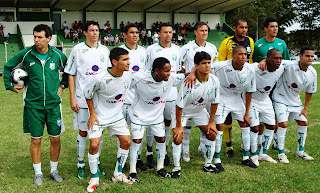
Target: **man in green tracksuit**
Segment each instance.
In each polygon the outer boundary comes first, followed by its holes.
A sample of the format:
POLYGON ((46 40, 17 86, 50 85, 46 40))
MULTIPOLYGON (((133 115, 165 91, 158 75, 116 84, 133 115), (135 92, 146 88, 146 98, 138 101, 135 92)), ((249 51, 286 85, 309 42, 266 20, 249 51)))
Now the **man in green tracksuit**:
POLYGON ((27 71, 29 76, 29 80, 24 90, 24 104, 23 127, 25 134, 31 134, 31 140, 30 151, 35 172, 35 176, 34 183, 37 185, 42 185, 43 181, 43 177, 41 169, 41 139, 43 135, 44 125, 45 123, 46 125, 51 144, 50 149, 50 178, 58 182, 62 182, 63 180, 57 170, 59 154, 60 154, 60 135, 64 130, 63 122, 60 103, 61 103, 60 95, 64 88, 68 87, 67 80, 68 76, 66 74, 62 76, 62 80, 60 82, 60 72, 63 72, 67 59, 65 55, 59 50, 48 45, 49 42, 52 36, 52 32, 49 26, 42 24, 35 26, 33 31, 34 41, 34 45, 21 51, 4 65, 4 81, 6 89, 18 93, 22 91, 23 87, 15 86, 10 82, 10 74, 13 69, 21 67, 27 71))

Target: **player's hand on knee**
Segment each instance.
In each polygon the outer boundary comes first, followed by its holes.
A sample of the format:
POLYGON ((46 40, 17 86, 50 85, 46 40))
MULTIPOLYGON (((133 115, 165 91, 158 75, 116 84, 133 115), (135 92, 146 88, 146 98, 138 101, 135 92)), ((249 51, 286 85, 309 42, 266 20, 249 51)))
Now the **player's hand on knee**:
POLYGON ((92 130, 93 127, 96 122, 99 126, 100 125, 98 119, 96 115, 90 115, 90 117, 89 117, 87 125, 88 125, 88 130, 92 130))
POLYGON ((244 122, 245 126, 244 124, 245 127, 250 127, 251 124, 249 115, 247 114, 245 114, 244 118, 244 122))
POLYGON ((215 136, 218 132, 218 131, 215 124, 213 123, 209 123, 207 128, 208 128, 207 134, 209 135, 210 133, 211 130, 214 134, 215 136))
POLYGON ((304 116, 308 119, 307 110, 305 109, 303 109, 299 115, 299 116, 303 115, 304 116))
POLYGON ((23 90, 23 87, 19 86, 14 86, 13 92, 18 93, 23 90))
POLYGON ((184 135, 184 128, 182 127, 175 127, 177 128, 173 128, 173 138, 177 141, 183 140, 182 139, 184 135))

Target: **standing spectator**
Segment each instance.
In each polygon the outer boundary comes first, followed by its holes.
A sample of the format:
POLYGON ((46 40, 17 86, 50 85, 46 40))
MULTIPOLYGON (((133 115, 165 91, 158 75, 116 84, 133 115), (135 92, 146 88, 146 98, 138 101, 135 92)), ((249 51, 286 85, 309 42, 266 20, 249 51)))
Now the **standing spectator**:
POLYGON ((82 33, 83 27, 83 23, 80 21, 79 20, 78 26, 81 30, 82 33))
MULTIPOLYGON (((123 22, 124 21, 121 21, 120 26, 121 33, 122 32, 124 32, 124 28, 125 26, 123 22)), ((120 36, 121 36, 121 35, 120 34, 120 36)))
POLYGON ((72 25, 74 29, 77 29, 79 24, 78 24, 76 20, 72 25))
POLYGON ((186 33, 183 37, 183 45, 187 43, 187 38, 186 33))
POLYGON ((178 34, 178 44, 181 45, 183 41, 183 38, 181 34, 178 34))
POLYGON ((220 24, 218 23, 216 28, 217 28, 218 33, 219 32, 221 28, 220 24))
POLYGON ((143 28, 143 30, 141 32, 142 41, 142 45, 144 46, 148 45, 146 43, 147 36, 147 33, 145 28, 143 28))
POLYGON ((22 92, 23 87, 17 86, 13 86, 10 81, 10 75, 14 68, 19 65, 24 66, 29 75, 28 88, 24 90, 25 94, 24 100, 23 129, 25 134, 31 134, 30 152, 35 173, 34 185, 43 185, 43 174, 41 168, 41 144, 44 128, 46 126, 50 141, 50 178, 58 182, 62 182, 63 181, 57 169, 60 150, 60 134, 64 131, 64 127, 60 104, 61 100, 60 96, 63 91, 68 85, 68 74, 62 74, 62 79, 60 82, 60 72, 63 72, 67 59, 65 55, 59 50, 50 46, 49 43, 52 36, 52 32, 49 26, 43 24, 39 24, 33 29, 34 45, 21 51, 4 65, 4 81, 6 90, 10 90, 16 93, 22 92))
POLYGON ((107 27, 108 29, 107 24, 105 24, 103 28, 103 34, 106 34, 107 32, 107 27))
POLYGON ((9 39, 10 33, 9 33, 5 35, 4 36, 4 44, 10 44, 8 43, 9 39))
POLYGON ((124 42, 124 37, 123 32, 120 32, 120 39, 119 37, 120 41, 120 42, 124 42))
POLYGON ((71 36, 69 27, 66 27, 65 31, 64 29, 64 34, 65 40, 68 36, 71 40, 71 36))
POLYGON ((159 39, 159 36, 157 32, 155 30, 153 37, 153 43, 158 43, 159 39))
POLYGON ((64 21, 63 25, 63 29, 66 29, 68 27, 66 21, 64 21))
POLYGON ((148 45, 150 46, 152 44, 151 39, 152 39, 152 35, 151 30, 148 30, 147 36, 148 40, 148 45))

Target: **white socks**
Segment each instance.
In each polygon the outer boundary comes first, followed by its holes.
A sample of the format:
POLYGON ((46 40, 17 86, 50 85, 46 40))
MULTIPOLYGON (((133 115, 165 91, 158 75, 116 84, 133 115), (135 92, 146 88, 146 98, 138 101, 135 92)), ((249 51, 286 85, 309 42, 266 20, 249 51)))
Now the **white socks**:
POLYGON ((34 172, 35 170, 35 175, 40 175, 41 174, 42 176, 41 166, 41 162, 37 164, 33 164, 34 172))
POLYGON ((85 165, 84 161, 84 157, 86 146, 87 137, 83 137, 78 134, 77 139, 77 148, 78 158, 78 162, 77 167, 84 167, 85 165))
POLYGON ((157 171, 163 168, 164 168, 164 161, 165 157, 166 149, 165 143, 160 143, 156 142, 156 146, 157 158, 157 171))
POLYGON ((241 128, 241 137, 243 145, 243 160, 249 159, 250 142, 250 127, 243 127, 245 128, 241 128))
POLYGON ((220 155, 222 143, 222 139, 223 131, 218 131, 217 136, 216 134, 215 147, 215 157, 214 161, 215 165, 217 163, 221 163, 220 155))
POLYGON ((130 148, 129 154, 130 154, 129 160, 130 164, 130 172, 128 173, 137 173, 136 169, 136 165, 139 152, 139 149, 141 145, 141 143, 139 144, 132 141, 130 148))
POLYGON ((309 126, 302 126, 298 125, 297 136, 298 136, 298 140, 297 151, 303 152, 304 150, 305 141, 307 136, 307 127, 309 126))
POLYGON ((250 144, 252 156, 257 156, 258 143, 257 139, 258 141, 258 132, 256 133, 251 131, 250 134, 250 139, 251 137, 250 144))
POLYGON ((51 167, 50 173, 57 170, 58 162, 59 161, 55 162, 50 161, 50 169, 51 167))
POLYGON ((287 128, 285 128, 279 127, 277 131, 278 143, 278 154, 282 154, 286 153, 284 151, 285 142, 286 132, 287 128))
POLYGON ((265 129, 263 135, 261 148, 259 154, 260 158, 261 157, 265 155, 267 155, 267 151, 269 148, 271 143, 272 137, 273 139, 274 130, 265 129))
POLYGON ((147 128, 146 131, 146 136, 147 150, 146 155, 149 156, 147 155, 152 155, 153 153, 152 146, 153 148, 154 136, 151 134, 150 129, 151 128, 147 128))
POLYGON ((99 177, 97 172, 97 168, 98 164, 97 165, 97 160, 99 156, 99 153, 93 155, 89 153, 88 154, 88 159, 90 170, 91 173, 93 178, 95 178, 99 177))
POLYGON ((181 151, 182 144, 176 145, 173 141, 172 145, 172 149, 173 159, 174 167, 177 168, 175 167, 180 167, 180 163, 181 151))
POLYGON ((121 174, 125 163, 129 152, 129 150, 125 150, 120 148, 118 148, 117 156, 117 160, 114 172, 113 176, 114 175, 116 177, 120 174, 121 174))
POLYGON ((187 121, 187 126, 184 127, 184 136, 182 140, 183 152, 190 152, 189 147, 190 142, 191 126, 188 126, 188 123, 191 121, 187 121))
POLYGON ((165 126, 165 141, 166 147, 168 147, 170 140, 170 126, 165 126))
POLYGON ((205 145, 205 147, 206 147, 204 151, 205 151, 205 165, 203 166, 207 166, 206 167, 212 164, 212 160, 215 152, 215 141, 212 141, 206 138, 204 141, 205 145))

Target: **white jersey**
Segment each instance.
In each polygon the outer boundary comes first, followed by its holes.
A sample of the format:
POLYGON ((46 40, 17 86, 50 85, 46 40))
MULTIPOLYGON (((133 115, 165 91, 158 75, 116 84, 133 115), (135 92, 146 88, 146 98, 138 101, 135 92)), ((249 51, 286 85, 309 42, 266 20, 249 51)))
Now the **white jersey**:
POLYGON ((132 122, 136 124, 147 125, 158 124, 163 122, 164 118, 163 114, 165 105, 168 95, 172 89, 177 89, 172 87, 180 86, 185 77, 184 74, 171 74, 167 81, 156 82, 153 77, 152 72, 140 72, 133 74, 132 82, 131 87, 135 89, 135 95, 129 111, 130 118, 132 122))
POLYGON ((315 69, 311 66, 307 68, 306 72, 301 70, 299 65, 299 61, 283 61, 284 68, 284 72, 283 74, 277 83, 276 87, 273 93, 272 98, 275 102, 284 104, 289 106, 298 107, 303 105, 300 98, 299 93, 303 90, 308 93, 316 93, 317 89, 317 73, 315 69))
POLYGON ((100 73, 96 76, 86 85, 84 94, 86 99, 93 99, 94 107, 97 116, 99 121, 100 125, 104 125, 113 123, 118 121, 124 118, 122 111, 122 107, 125 101, 126 95, 131 83, 132 73, 128 71, 124 72, 121 77, 116 77, 110 73, 109 69, 100 73))
POLYGON ((213 63, 217 61, 218 52, 216 46, 208 42, 206 42, 204 47, 200 47, 196 42, 194 39, 193 41, 191 41, 182 47, 181 50, 182 62, 184 63, 186 72, 191 72, 191 71, 194 66, 194 57, 197 51, 198 52, 204 51, 207 52, 211 57, 211 68, 213 68, 213 63))
MULTIPOLYGON (((142 71, 146 71, 146 50, 144 47, 137 45, 137 48, 134 50, 131 49, 125 45, 121 45, 120 47, 125 49, 129 52, 130 62, 129 71, 133 73, 139 72, 142 71)), ((128 94, 127 92, 126 104, 131 104, 133 100, 134 94, 134 89, 129 89, 128 94)))
POLYGON ((228 60, 224 61, 216 62, 214 66, 214 72, 215 76, 219 79, 221 87, 220 88, 220 100, 225 103, 229 103, 242 102, 241 95, 244 92, 252 92, 250 93, 256 92, 256 87, 254 71, 250 66, 251 65, 246 62, 241 70, 235 70, 232 63, 232 60, 228 60))
MULTIPOLYGON (((154 60, 159 57, 163 57, 169 60, 171 65, 171 73, 175 74, 180 71, 181 71, 181 51, 180 47, 172 43, 171 42, 171 46, 166 48, 160 45, 160 43, 159 43, 151 45, 147 49, 147 69, 148 71, 152 69, 152 65, 154 60)), ((177 95, 177 89, 172 89, 167 100, 169 101, 173 101, 176 99, 177 95)))
POLYGON ((109 51, 107 47, 99 44, 96 48, 92 48, 83 42, 76 45, 72 50, 68 59, 67 64, 64 71, 65 72, 75 77, 75 98, 80 108, 88 108, 86 101, 83 94, 84 92, 84 86, 96 75, 101 72, 106 70, 111 65, 109 57, 109 51))
POLYGON ((218 104, 220 99, 220 83, 217 77, 211 74, 210 73, 207 81, 203 83, 197 78, 196 82, 193 86, 192 88, 189 88, 182 83, 178 95, 176 102, 176 105, 183 110, 184 113, 198 113, 202 111, 202 110, 206 108, 207 104, 218 104))
POLYGON ((252 94, 252 103, 257 102, 267 102, 271 104, 272 104, 269 95, 272 89, 277 82, 281 76, 283 74, 284 70, 283 66, 281 64, 279 67, 276 71, 272 72, 270 72, 267 70, 262 71, 258 66, 258 63, 252 63, 254 64, 250 64, 253 68, 255 72, 256 84, 256 92, 252 94))

